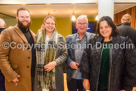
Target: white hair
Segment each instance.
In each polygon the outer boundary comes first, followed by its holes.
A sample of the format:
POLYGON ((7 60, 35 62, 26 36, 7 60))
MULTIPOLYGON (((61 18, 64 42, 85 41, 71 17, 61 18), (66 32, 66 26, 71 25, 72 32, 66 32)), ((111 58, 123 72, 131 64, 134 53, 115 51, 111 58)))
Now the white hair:
POLYGON ((1 17, 0 20, 0 28, 5 28, 5 22, 1 17))
POLYGON ((87 24, 88 22, 88 20, 87 15, 82 15, 78 16, 78 17, 76 22, 77 24, 79 19, 84 19, 85 17, 87 24))

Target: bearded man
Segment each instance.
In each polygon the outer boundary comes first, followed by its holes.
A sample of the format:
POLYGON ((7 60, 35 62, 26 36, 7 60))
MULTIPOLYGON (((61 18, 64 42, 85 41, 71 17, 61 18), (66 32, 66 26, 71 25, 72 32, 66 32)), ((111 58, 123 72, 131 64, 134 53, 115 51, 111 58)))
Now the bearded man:
POLYGON ((32 91, 32 83, 34 76, 34 72, 36 59, 34 46, 33 46, 36 42, 35 35, 30 29, 31 20, 30 13, 27 9, 23 8, 19 8, 17 11, 17 13, 16 20, 17 18, 17 23, 15 26, 8 28, 3 31, 2 31, 1 35, 0 46, 0 68, 5 77, 5 85, 6 91, 32 91))

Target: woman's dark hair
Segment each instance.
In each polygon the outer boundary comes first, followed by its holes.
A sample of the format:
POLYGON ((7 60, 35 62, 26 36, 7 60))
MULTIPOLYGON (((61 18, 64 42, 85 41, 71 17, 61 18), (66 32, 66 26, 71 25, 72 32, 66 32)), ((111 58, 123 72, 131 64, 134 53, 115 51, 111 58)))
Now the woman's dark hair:
POLYGON ((102 21, 106 21, 108 25, 112 28, 112 32, 110 36, 111 37, 117 36, 118 35, 118 31, 116 26, 112 20, 109 16, 104 16, 100 18, 98 22, 96 35, 101 36, 102 36, 100 33, 100 24, 102 21))

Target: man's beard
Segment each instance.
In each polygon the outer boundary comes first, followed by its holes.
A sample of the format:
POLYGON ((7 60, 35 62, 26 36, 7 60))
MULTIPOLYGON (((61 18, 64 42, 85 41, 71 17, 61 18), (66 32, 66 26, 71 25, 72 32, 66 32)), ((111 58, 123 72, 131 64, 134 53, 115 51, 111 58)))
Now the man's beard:
POLYGON ((28 30, 31 24, 31 21, 29 22, 28 23, 25 27, 23 24, 23 23, 18 20, 18 26, 21 28, 26 30, 27 28, 28 30))

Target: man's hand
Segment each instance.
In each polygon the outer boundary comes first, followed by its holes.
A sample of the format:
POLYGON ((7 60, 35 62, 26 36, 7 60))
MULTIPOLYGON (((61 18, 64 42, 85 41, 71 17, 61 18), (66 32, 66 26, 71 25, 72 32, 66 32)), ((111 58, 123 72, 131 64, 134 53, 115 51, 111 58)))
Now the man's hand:
POLYGON ((20 75, 19 75, 13 80, 11 80, 15 83, 19 82, 20 75))
POLYGON ((90 84, 88 79, 84 79, 83 82, 83 87, 87 90, 91 89, 90 88, 90 84))
POLYGON ((76 69, 77 70, 79 66, 79 63, 73 61, 70 63, 70 67, 73 69, 76 69))
POLYGON ((49 72, 57 65, 56 61, 52 61, 54 62, 51 62, 44 66, 45 71, 49 72))

